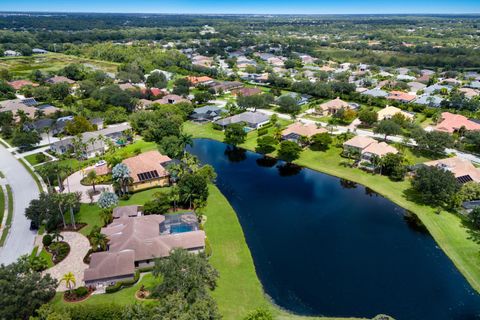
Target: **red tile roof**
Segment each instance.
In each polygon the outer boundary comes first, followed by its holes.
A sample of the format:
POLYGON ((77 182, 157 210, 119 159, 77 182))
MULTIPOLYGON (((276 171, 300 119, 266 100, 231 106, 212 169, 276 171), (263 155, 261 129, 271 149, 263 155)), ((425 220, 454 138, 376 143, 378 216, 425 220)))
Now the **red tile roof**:
POLYGON ((442 120, 435 128, 436 131, 440 131, 445 132, 452 133, 458 130, 463 127, 468 131, 473 131, 480 130, 480 124, 470 120, 466 117, 461 115, 455 114, 448 112, 443 112, 441 115, 442 120))

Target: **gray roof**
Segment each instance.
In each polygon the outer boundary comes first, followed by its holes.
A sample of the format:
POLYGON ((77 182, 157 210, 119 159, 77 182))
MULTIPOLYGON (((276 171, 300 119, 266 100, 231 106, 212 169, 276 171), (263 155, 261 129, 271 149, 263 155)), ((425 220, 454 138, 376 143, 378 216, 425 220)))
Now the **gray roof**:
POLYGON ((130 205, 128 206, 122 206, 114 208, 112 214, 114 219, 115 218, 130 217, 134 217, 138 215, 138 213, 142 211, 143 207, 138 205, 130 205))
POLYGON ((466 86, 472 88, 476 89, 480 89, 480 81, 472 81, 471 83, 466 86))
POLYGON ((424 92, 427 93, 433 93, 435 91, 440 90, 444 88, 448 91, 449 91, 453 88, 451 86, 436 84, 429 86, 424 89, 424 92))
POLYGON ((222 119, 219 120, 214 123, 216 123, 222 126, 226 126, 230 124, 238 123, 243 122, 250 124, 258 125, 258 124, 269 121, 269 116, 266 115, 258 112, 252 112, 248 111, 243 113, 222 119))
POLYGON ((440 104, 444 99, 440 97, 436 96, 427 95, 423 95, 414 100, 414 103, 423 105, 427 105, 431 104, 434 106, 440 106, 440 104))
POLYGON ((209 113, 214 112, 218 113, 222 110, 221 108, 217 106, 210 105, 208 106, 201 107, 194 109, 193 113, 200 113, 198 114, 205 113, 209 113))
POLYGON ((375 89, 368 90, 361 93, 361 94, 366 95, 367 95, 375 97, 387 97, 388 95, 389 94, 385 91, 380 89, 375 88, 375 89))

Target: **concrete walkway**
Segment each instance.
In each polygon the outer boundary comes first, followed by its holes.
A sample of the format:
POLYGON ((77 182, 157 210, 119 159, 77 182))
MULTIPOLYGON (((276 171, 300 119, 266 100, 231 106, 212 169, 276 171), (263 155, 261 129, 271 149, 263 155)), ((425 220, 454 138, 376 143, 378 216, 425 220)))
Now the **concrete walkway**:
POLYGON ((24 216, 25 210, 31 200, 38 198, 39 191, 35 182, 30 174, 14 156, 2 145, 0 145, 0 171, 6 176, 6 181, 11 187, 13 195, 13 218, 11 228, 5 244, 0 250, 0 263, 8 264, 17 260, 21 255, 30 254, 33 248, 34 240, 36 232, 30 231, 30 221, 24 216))
MULTIPOLYGON (((64 182, 65 189, 64 192, 81 192, 81 198, 80 202, 85 203, 91 203, 90 197, 88 196, 88 192, 94 189, 90 186, 85 186, 81 184, 81 180, 85 177, 89 169, 91 169, 94 167, 89 167, 82 170, 76 172, 69 176, 64 182)), ((112 185, 104 185, 100 184, 95 186, 97 191, 100 191, 95 195, 93 197, 93 202, 97 202, 101 192, 106 191, 113 192, 113 188, 112 185)))
MULTIPOLYGON (((76 287, 83 286, 84 284, 84 270, 88 268, 88 265, 83 262, 83 260, 91 246, 88 239, 78 232, 62 232, 61 235, 65 238, 61 241, 67 242, 70 246, 70 252, 66 258, 58 264, 49 269, 48 269, 43 272, 49 274, 60 282, 64 274, 71 272, 74 274, 76 281, 76 287)), ((67 289, 65 282, 61 282, 56 291, 66 291, 67 289)))

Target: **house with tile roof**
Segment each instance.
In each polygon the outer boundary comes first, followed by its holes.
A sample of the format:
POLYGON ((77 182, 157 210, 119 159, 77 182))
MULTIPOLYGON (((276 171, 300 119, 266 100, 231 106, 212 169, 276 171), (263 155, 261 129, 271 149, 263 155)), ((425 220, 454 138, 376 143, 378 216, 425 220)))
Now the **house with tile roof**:
POLYGON ((168 186, 170 183, 170 175, 166 168, 166 166, 172 161, 169 157, 161 154, 157 150, 152 150, 123 160, 122 163, 126 165, 129 169, 132 180, 131 184, 128 186, 129 192, 134 192, 155 187, 159 187, 168 186))
POLYGON ((469 160, 456 156, 450 158, 435 160, 423 163, 424 165, 429 166, 433 166, 452 172, 459 183, 465 183, 473 181, 473 182, 480 183, 480 169, 476 168, 469 160))
POLYGON ((337 113, 340 109, 347 109, 351 108, 350 104, 337 97, 337 98, 321 104, 316 108, 316 113, 320 114, 324 116, 333 115, 337 113))
POLYGON ((200 230, 196 216, 192 213, 186 213, 167 215, 150 215, 144 216, 139 211, 136 215, 126 215, 116 219, 106 227, 101 229, 101 233, 105 235, 108 239, 107 251, 91 253, 89 266, 84 272, 85 286, 103 287, 117 283, 118 281, 133 280, 135 273, 138 268, 153 266, 155 259, 168 257, 174 249, 184 249, 194 253, 203 251, 205 247, 205 232, 200 230))
POLYGON ((386 119, 391 119, 394 115, 399 114, 403 115, 407 120, 413 120, 414 116, 413 114, 404 111, 396 107, 390 106, 386 106, 386 107, 377 112, 379 122, 380 121, 386 119))
POLYGON ((441 119, 439 123, 434 127, 434 130, 443 132, 452 133, 456 132, 463 128, 467 131, 476 131, 480 130, 480 124, 471 120, 466 117, 462 115, 457 114, 453 114, 449 112, 443 112, 441 115, 441 119))
POLYGON ((311 137, 315 135, 320 133, 324 133, 329 132, 324 128, 318 127, 316 124, 312 123, 305 124, 300 122, 297 122, 290 125, 282 131, 282 139, 291 141, 298 142, 301 137, 311 137))

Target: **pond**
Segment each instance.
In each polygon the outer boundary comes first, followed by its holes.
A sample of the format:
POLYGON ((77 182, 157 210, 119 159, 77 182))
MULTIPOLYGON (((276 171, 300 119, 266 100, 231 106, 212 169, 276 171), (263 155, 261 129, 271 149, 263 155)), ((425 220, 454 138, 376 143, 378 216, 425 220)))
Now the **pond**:
POLYGON ((402 208, 362 186, 308 169, 285 167, 283 163, 263 158, 259 155, 251 152, 226 152, 225 144, 210 140, 198 139, 189 151, 199 157, 202 163, 212 165, 218 174, 217 185, 236 211, 253 257, 257 273, 265 291, 277 305, 289 311, 304 315, 372 317, 381 313, 390 315, 398 319, 480 319, 480 297, 471 287, 427 232, 409 219, 402 208))

